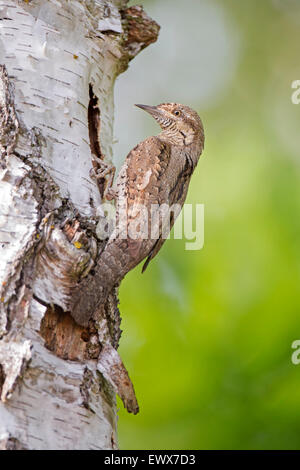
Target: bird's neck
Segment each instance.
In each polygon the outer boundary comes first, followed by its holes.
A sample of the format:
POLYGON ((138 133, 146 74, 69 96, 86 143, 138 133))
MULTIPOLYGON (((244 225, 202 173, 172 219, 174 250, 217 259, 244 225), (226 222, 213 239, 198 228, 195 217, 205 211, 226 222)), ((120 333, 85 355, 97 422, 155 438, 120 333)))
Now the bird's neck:
POLYGON ((166 131, 162 131, 158 136, 158 138, 162 141, 167 143, 171 145, 179 146, 183 147, 184 146, 183 137, 177 134, 166 131))
POLYGON ((200 151, 202 146, 201 141, 200 135, 198 136, 193 132, 189 133, 171 132, 168 130, 164 130, 157 136, 160 140, 167 143, 172 146, 176 146, 180 150, 190 150, 191 152, 195 152, 200 151))

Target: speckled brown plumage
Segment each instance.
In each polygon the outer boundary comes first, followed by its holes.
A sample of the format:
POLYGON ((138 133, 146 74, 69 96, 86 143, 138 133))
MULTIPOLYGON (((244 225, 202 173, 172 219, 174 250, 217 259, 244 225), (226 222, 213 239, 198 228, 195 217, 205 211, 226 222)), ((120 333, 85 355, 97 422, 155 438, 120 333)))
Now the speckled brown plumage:
POLYGON ((204 133, 202 123, 197 113, 189 107, 174 103, 164 103, 158 106, 153 106, 136 105, 152 115, 161 126, 162 132, 157 136, 148 138, 133 149, 128 155, 121 169, 116 182, 115 189, 117 216, 117 223, 116 227, 99 259, 97 266, 93 273, 79 284, 74 293, 71 311, 74 318, 80 325, 85 325, 101 305, 106 302, 107 297, 114 287, 118 285, 125 275, 145 258, 144 271, 149 263, 159 251, 165 240, 162 235, 165 224, 169 222, 172 227, 178 214, 167 213, 165 217, 169 220, 159 219, 157 228, 158 237, 151 238, 151 227, 149 227, 148 236, 130 236, 132 229, 140 228, 145 229, 145 217, 152 215, 151 208, 155 205, 167 204, 171 206, 178 203, 181 208, 186 198, 190 180, 204 146, 204 133))

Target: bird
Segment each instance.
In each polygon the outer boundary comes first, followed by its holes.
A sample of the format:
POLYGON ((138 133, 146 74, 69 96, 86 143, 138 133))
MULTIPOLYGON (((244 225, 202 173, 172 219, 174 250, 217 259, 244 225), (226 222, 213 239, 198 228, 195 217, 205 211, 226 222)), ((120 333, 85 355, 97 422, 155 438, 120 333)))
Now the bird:
MULTIPOLYGON (((204 128, 198 113, 188 106, 177 103, 163 103, 156 106, 137 104, 136 106, 151 115, 160 126, 161 132, 155 136, 148 137, 129 152, 121 168, 115 183, 107 192, 116 201, 116 222, 115 227, 91 274, 78 283, 72 295, 71 313, 76 322, 86 327, 90 318, 94 318, 99 307, 105 303, 110 292, 118 286, 127 273, 145 259, 142 273, 161 249, 185 201, 190 181, 204 147, 204 128), (160 211, 161 207, 167 208, 175 205, 175 211, 160 211)), ((108 174, 107 165, 100 177, 108 174)))

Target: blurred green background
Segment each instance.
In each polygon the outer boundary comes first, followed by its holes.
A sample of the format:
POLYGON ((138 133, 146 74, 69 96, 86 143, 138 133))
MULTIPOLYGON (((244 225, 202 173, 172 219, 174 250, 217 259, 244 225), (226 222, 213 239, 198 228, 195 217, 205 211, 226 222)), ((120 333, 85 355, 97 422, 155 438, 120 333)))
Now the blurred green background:
POLYGON ((158 133, 158 127, 150 117, 133 107, 133 103, 156 104, 167 101, 177 101, 194 107, 202 117, 206 133, 205 151, 192 180, 187 203, 205 203, 205 245, 202 251, 185 251, 185 240, 170 240, 142 277, 140 266, 126 277, 120 291, 123 336, 120 351, 135 386, 141 410, 137 417, 127 414, 119 400, 119 440, 121 449, 300 449, 300 367, 291 363, 291 343, 300 337, 300 183, 300 105, 291 104, 292 81, 300 78, 299 44, 300 40, 300 6, 298 0, 149 0, 141 2, 147 11, 162 27, 159 41, 142 52, 131 64, 129 70, 118 79, 115 98, 116 104, 115 148, 116 162, 120 163, 130 149, 147 136, 158 133))

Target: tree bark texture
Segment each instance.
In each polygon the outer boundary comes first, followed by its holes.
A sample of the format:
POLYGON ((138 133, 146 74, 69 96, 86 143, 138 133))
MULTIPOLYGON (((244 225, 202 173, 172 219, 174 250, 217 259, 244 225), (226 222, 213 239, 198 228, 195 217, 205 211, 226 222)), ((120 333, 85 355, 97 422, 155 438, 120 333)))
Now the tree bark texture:
POLYGON ((140 7, 127 8, 127 0, 0 0, 0 398, 0 449, 113 449, 117 447, 115 393, 119 394, 129 412, 137 413, 138 407, 132 383, 117 351, 121 332, 118 306, 117 289, 110 293, 96 321, 90 321, 87 327, 78 326, 67 308, 74 288, 81 279, 91 275, 106 241, 98 235, 107 223, 102 207, 105 180, 92 180, 90 172, 95 163, 92 157, 98 157, 108 164, 112 158, 113 122, 113 90, 116 77, 127 68, 129 61, 142 49, 157 39, 159 27, 140 7))

